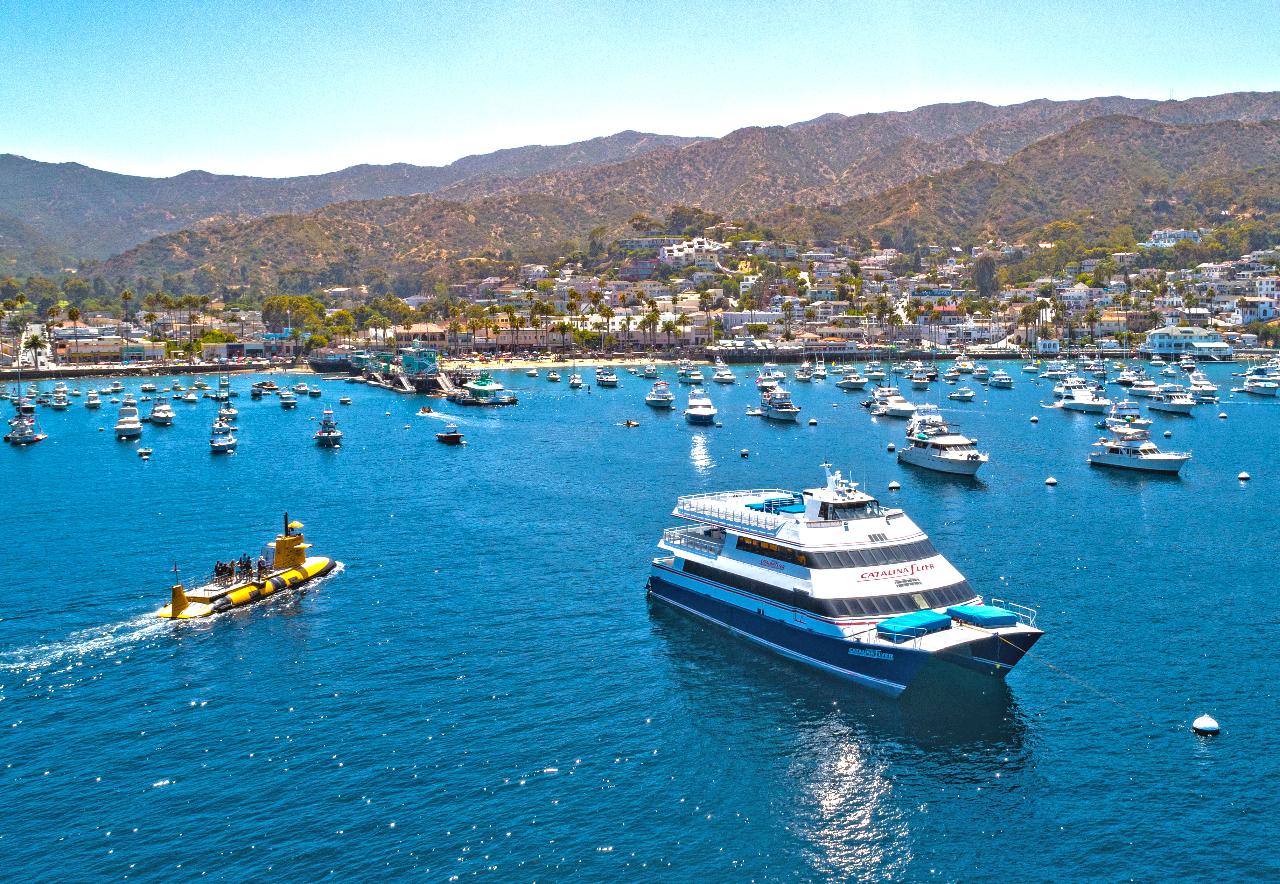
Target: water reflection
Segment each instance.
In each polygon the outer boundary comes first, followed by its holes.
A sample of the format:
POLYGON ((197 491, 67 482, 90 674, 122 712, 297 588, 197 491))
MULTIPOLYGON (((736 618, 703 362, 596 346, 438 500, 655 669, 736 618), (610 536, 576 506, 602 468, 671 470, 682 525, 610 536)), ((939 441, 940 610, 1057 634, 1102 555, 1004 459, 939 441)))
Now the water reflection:
POLYGON ((716 465, 708 446, 708 440, 706 434, 702 432, 696 432, 691 438, 689 458, 696 472, 704 475, 710 472, 716 465))

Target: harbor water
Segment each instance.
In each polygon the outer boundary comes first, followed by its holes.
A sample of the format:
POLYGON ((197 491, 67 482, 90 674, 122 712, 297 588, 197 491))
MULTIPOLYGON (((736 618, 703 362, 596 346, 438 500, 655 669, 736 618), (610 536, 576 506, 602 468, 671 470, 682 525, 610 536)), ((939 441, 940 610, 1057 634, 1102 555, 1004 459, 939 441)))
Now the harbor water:
POLYGON ((992 457, 974 481, 903 467, 886 448, 902 441, 904 421, 873 417, 833 381, 787 384, 802 412, 796 426, 744 415, 758 398, 745 366, 735 387, 707 385, 723 426, 690 427, 680 415, 689 389, 671 380, 678 408, 659 414, 642 404, 651 383, 622 372, 618 389, 573 389, 510 371, 497 376, 521 395, 518 407, 480 410, 331 380, 292 410, 248 398, 249 376, 236 377, 239 450, 211 457, 207 438, 216 404, 176 402, 173 427, 146 426, 139 442, 118 442, 111 433, 117 407, 39 412, 48 440, 28 448, 1 447, 0 712, 7 811, 0 823, 0 852, 11 880, 304 880, 402 875, 429 880, 667 880, 1276 879, 1280 609, 1275 598, 1280 402, 1229 394, 1231 366, 1207 367, 1224 398, 1188 418, 1156 414, 1151 436, 1163 448, 1195 453, 1179 479, 1129 474, 1086 464, 1098 416, 1044 409, 1053 383, 1016 371, 1012 391, 979 386, 973 403, 948 402, 944 384, 904 397, 934 402, 992 457), (649 562, 678 494, 746 487, 803 488, 821 484, 823 460, 910 515, 981 593, 1036 607, 1046 635, 1001 687, 979 696, 911 694, 890 701, 766 653, 645 598, 649 562), (191 578, 272 538, 286 509, 341 570, 304 590, 200 622, 157 621, 176 567, 191 578), (345 437, 341 449, 319 449, 311 440, 323 408, 332 407, 345 437), (1195 737, 1188 724, 1206 711, 1224 726, 1218 738, 1195 737), (448 421, 458 424, 468 444, 447 448, 434 439, 448 421))

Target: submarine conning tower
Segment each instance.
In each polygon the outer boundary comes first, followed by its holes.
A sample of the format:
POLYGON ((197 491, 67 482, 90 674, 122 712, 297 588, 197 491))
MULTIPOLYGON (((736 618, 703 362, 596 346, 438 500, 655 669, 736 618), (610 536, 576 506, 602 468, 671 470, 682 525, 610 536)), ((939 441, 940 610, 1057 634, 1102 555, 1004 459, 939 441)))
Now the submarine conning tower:
POLYGON ((296 521, 290 522, 286 512, 284 518, 284 530, 270 545, 274 552, 273 561, 273 567, 277 570, 284 570, 302 566, 307 557, 307 552, 311 547, 300 532, 303 527, 302 523, 296 521))

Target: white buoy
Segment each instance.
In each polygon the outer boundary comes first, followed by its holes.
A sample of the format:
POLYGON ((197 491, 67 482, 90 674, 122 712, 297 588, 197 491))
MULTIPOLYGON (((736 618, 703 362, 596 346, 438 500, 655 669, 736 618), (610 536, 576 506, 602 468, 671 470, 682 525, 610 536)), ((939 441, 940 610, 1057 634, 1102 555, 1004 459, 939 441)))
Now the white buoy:
POLYGON ((718 428, 722 428, 724 423, 716 421, 718 422, 715 422, 714 426, 718 428))
POLYGON ((391 416, 391 412, 390 411, 386 411, 388 412, 385 412, 385 416, 391 416))
POLYGON ((1163 435, 1164 435, 1164 438, 1171 438, 1173 432, 1166 430, 1163 435))
POLYGON ((1205 714, 1195 719, 1192 724, 1192 729, 1196 734, 1204 736, 1212 736, 1220 734, 1220 727, 1217 721, 1209 715, 1205 714))
POLYGON ((1217 415, 1219 419, 1227 419, 1228 416, 1226 412, 1221 412, 1217 415))
POLYGON ((894 443, 890 442, 887 446, 887 451, 891 453, 895 451, 896 447, 894 443))
POLYGON ((896 481, 891 481, 888 486, 889 491, 896 491, 900 490, 900 484, 896 481))
POLYGON ((740 450, 740 457, 744 459, 749 458, 749 450, 745 448, 740 450))
POLYGON ((1239 481, 1245 482, 1251 480, 1250 474, 1242 471, 1237 477, 1239 481))
POLYGON ((1038 416, 1033 415, 1030 419, 1030 423, 1037 424, 1038 422, 1038 416))
POLYGON ((809 427, 810 426, 817 426, 817 420, 813 418, 811 418, 808 422, 809 427))
POLYGON ((1059 483, 1058 482, 1055 477, 1049 476, 1051 477, 1046 478, 1044 485, 1052 487, 1055 486, 1059 483))

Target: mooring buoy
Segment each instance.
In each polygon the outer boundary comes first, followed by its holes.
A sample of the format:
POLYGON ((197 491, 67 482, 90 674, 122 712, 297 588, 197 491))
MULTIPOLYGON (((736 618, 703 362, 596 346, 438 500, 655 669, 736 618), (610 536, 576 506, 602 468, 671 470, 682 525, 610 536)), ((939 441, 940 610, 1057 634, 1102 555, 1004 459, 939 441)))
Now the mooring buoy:
POLYGON ((1239 481, 1243 482, 1250 481, 1251 477, 1249 473, 1241 471, 1237 477, 1239 481))
POLYGON ((901 488, 900 484, 896 481, 891 481, 888 486, 889 491, 897 491, 901 488))
POLYGON ((1044 485, 1052 487, 1055 486, 1059 483, 1058 482, 1055 477, 1051 476, 1045 479, 1044 485))
POLYGON ((1205 713, 1194 720, 1191 727, 1195 733, 1202 736, 1212 736, 1220 734, 1220 727, 1217 721, 1205 713))

